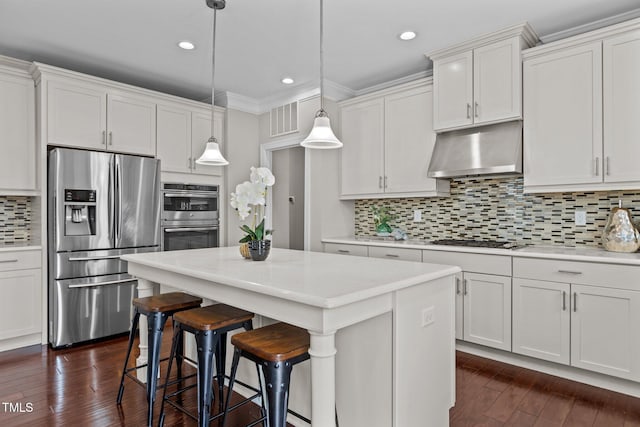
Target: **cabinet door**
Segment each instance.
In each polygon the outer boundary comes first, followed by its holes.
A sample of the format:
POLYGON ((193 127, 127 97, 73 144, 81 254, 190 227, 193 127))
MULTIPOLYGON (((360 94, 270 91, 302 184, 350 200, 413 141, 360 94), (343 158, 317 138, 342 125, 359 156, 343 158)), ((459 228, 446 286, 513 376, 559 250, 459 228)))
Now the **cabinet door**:
POLYGON ((41 332, 41 269, 29 269, 4 272, 0 272, 0 340, 37 333, 41 332))
POLYGON ((419 88, 385 97, 384 157, 386 184, 385 192, 436 191, 436 180, 427 176, 427 172, 436 136, 433 130, 433 92, 431 87, 419 88))
POLYGON ((157 156, 161 161, 161 171, 191 173, 191 134, 192 130, 191 121, 191 111, 178 106, 162 105, 157 105, 157 156))
POLYGON ((370 246, 368 252, 368 257, 402 260, 418 262, 422 262, 422 251, 419 249, 402 248, 386 247, 374 246, 370 246))
POLYGON ((580 285, 572 285, 571 354, 571 365, 577 367, 635 381, 640 380, 640 337, 637 332, 640 321, 640 292, 580 285))
POLYGON ((2 154, 0 158, 0 189, 13 190, 36 190, 36 182, 35 101, 33 79, 4 74, 0 74, 0 150, 2 154))
POLYGON ((530 59, 524 62, 524 186, 593 183, 602 182, 602 105, 601 44, 597 42, 530 59))
POLYGON ((156 104, 151 100, 138 96, 120 93, 110 93, 108 97, 107 113, 108 117, 108 150, 117 152, 155 156, 156 150, 156 104))
POLYGON ((473 109, 474 123, 479 124, 521 117, 521 72, 520 43, 518 38, 513 38, 488 45, 474 50, 473 54, 474 82, 473 86, 474 92, 474 100, 473 109))
POLYGON ((472 124, 473 80, 473 55, 472 50, 464 53, 434 61, 433 67, 434 87, 434 130, 440 130, 472 124))
POLYGON ((566 283, 560 283, 514 278, 513 283, 513 352, 558 363, 569 364, 570 360, 570 285, 566 283))
POLYGON ((463 320, 464 316, 464 305, 463 282, 463 273, 457 273, 455 277, 456 290, 455 313, 455 338, 460 340, 464 339, 464 324, 463 320))
POLYGON ((341 109, 342 139, 344 145, 342 149, 342 195, 378 194, 383 192, 383 177, 384 165, 383 161, 384 139, 384 100, 380 98, 346 106, 341 109))
POLYGON ((54 145, 72 146, 81 148, 98 149, 106 150, 106 92, 103 88, 96 86, 75 84, 64 81, 49 81, 47 89, 47 143, 54 145))
POLYGON ((464 291, 464 340, 511 352, 511 278, 507 277, 470 273, 464 273, 463 287, 464 291))
MULTIPOLYGON (((192 144, 193 172, 199 174, 217 176, 221 176, 223 172, 223 167, 217 166, 200 165, 195 163, 195 160, 199 158, 203 153, 205 149, 207 141, 211 136, 211 112, 192 112, 192 144)), ((214 128, 215 135, 224 156, 224 142, 223 138, 224 132, 224 114, 215 111, 214 119, 215 117, 214 128)))
POLYGON ((640 145, 639 141, 640 125, 640 78, 640 29, 617 37, 605 40, 603 44, 604 151, 605 165, 605 182, 640 181, 640 168, 638 168, 638 158, 640 158, 640 145))

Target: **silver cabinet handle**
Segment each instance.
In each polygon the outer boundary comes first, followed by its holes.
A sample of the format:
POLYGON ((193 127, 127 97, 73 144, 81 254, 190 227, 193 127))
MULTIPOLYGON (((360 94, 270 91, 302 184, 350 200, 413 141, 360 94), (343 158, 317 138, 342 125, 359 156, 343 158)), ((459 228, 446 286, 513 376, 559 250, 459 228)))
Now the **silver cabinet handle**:
POLYGON ((67 286, 71 289, 76 288, 82 288, 93 287, 104 286, 108 285, 125 283, 134 282, 138 280, 136 279, 125 279, 123 280, 108 281, 106 282, 94 283, 78 285, 71 285, 67 286))
POLYGON ((192 169, 192 159, 190 156, 188 159, 188 168, 191 169, 192 169))
POLYGON ((109 145, 113 145, 113 138, 112 131, 109 131, 109 145))
POLYGON ((577 292, 574 292, 573 305, 573 311, 576 312, 577 312, 577 292))
POLYGON ((379 176, 379 188, 383 188, 382 185, 382 178, 383 180, 382 176, 379 176))
POLYGON ((338 249, 337 252, 347 254, 345 253, 350 253, 350 251, 348 250, 342 249, 338 249))
POLYGON ((566 311, 566 292, 564 291, 562 291, 562 311, 566 311))
POLYGON ((71 262, 84 261, 95 261, 104 260, 115 259, 119 259, 121 255, 110 255, 108 256, 104 256, 82 257, 71 257, 67 260, 71 262))
POLYGON ((474 105, 474 115, 477 119, 478 117, 478 102, 475 102, 474 105))
POLYGON ((471 106, 468 102, 467 104, 467 118, 470 119, 471 117, 471 106))
POLYGON ((384 179, 384 187, 386 190, 387 186, 387 177, 385 174, 384 179))
POLYGON ((107 144, 106 135, 106 131, 103 130, 102 133, 102 144, 105 145, 107 144))
POLYGON ((9 259, 5 260, 0 260, 0 263, 11 263, 18 262, 18 259, 9 259))
POLYGON ((463 282, 463 293, 464 295, 468 295, 468 284, 467 279, 464 279, 463 282))
POLYGON ((595 176, 599 176, 599 167, 600 161, 599 157, 596 157, 595 160, 595 176))
POLYGON ((387 257, 397 258, 400 256, 396 254, 390 254, 388 253, 384 255, 387 257))
POLYGON ((459 295, 461 294, 460 284, 460 280, 457 276, 455 279, 456 285, 456 294, 459 295))
POLYGON ((606 157, 605 168, 605 174, 608 176, 610 176, 610 157, 608 156, 606 157))
POLYGON ((569 274, 576 275, 580 275, 583 273, 579 271, 565 270, 558 270, 558 273, 569 274))

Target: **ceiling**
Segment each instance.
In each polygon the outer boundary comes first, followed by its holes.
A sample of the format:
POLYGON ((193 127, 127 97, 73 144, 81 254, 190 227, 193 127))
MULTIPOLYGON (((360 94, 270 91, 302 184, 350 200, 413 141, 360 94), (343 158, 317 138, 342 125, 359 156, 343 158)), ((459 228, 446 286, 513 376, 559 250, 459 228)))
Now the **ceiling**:
MULTIPOLYGON (((37 61, 198 100, 210 97, 212 12, 202 0, 0 0, 0 54, 30 61, 37 61), (185 51, 177 47, 177 42, 186 39, 196 43, 196 50, 185 51)), ((639 0, 325 0, 325 79, 355 91, 426 70, 430 65, 423 54, 490 32, 526 21, 542 36, 618 14, 638 10, 639 0), (408 29, 418 32, 418 38, 408 42, 400 41, 397 34, 408 29)), ((260 100, 318 82, 318 66, 319 0, 227 0, 227 8, 217 13, 216 89, 260 100), (284 75, 295 79, 294 89, 279 83, 284 75)))

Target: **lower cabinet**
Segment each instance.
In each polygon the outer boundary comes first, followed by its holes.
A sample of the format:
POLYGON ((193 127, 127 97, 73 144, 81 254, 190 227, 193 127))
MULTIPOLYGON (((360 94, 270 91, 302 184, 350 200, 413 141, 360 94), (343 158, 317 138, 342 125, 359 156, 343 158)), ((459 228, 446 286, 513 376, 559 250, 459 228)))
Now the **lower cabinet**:
MULTIPOLYGON (((4 340, 41 332, 42 309, 41 292, 41 269, 28 269, 24 270, 4 271, 0 273, 0 326, 0 340, 4 340)), ((3 346, 0 342, 0 351, 3 346)))

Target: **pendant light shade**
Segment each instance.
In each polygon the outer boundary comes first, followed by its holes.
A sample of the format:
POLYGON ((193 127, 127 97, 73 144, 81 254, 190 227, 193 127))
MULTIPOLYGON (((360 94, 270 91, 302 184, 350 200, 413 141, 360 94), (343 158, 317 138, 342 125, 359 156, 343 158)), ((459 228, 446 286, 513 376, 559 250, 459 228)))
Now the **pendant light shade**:
POLYGON ((323 89, 324 85, 323 64, 323 0, 320 0, 320 89, 320 109, 316 114, 314 121, 313 127, 309 135, 301 143, 302 147, 314 149, 333 149, 340 148, 344 145, 338 139, 333 132, 330 125, 330 120, 324 108, 324 104, 323 89))
POLYGON ((214 89, 215 63, 215 54, 216 18, 217 11, 225 8, 226 4, 226 0, 206 0, 207 6, 212 9, 214 13, 213 17, 212 58, 211 97, 211 135, 206 144, 205 150, 203 153, 195 162, 201 165, 220 166, 224 166, 229 164, 222 154, 217 140, 214 135, 215 125, 214 89))

